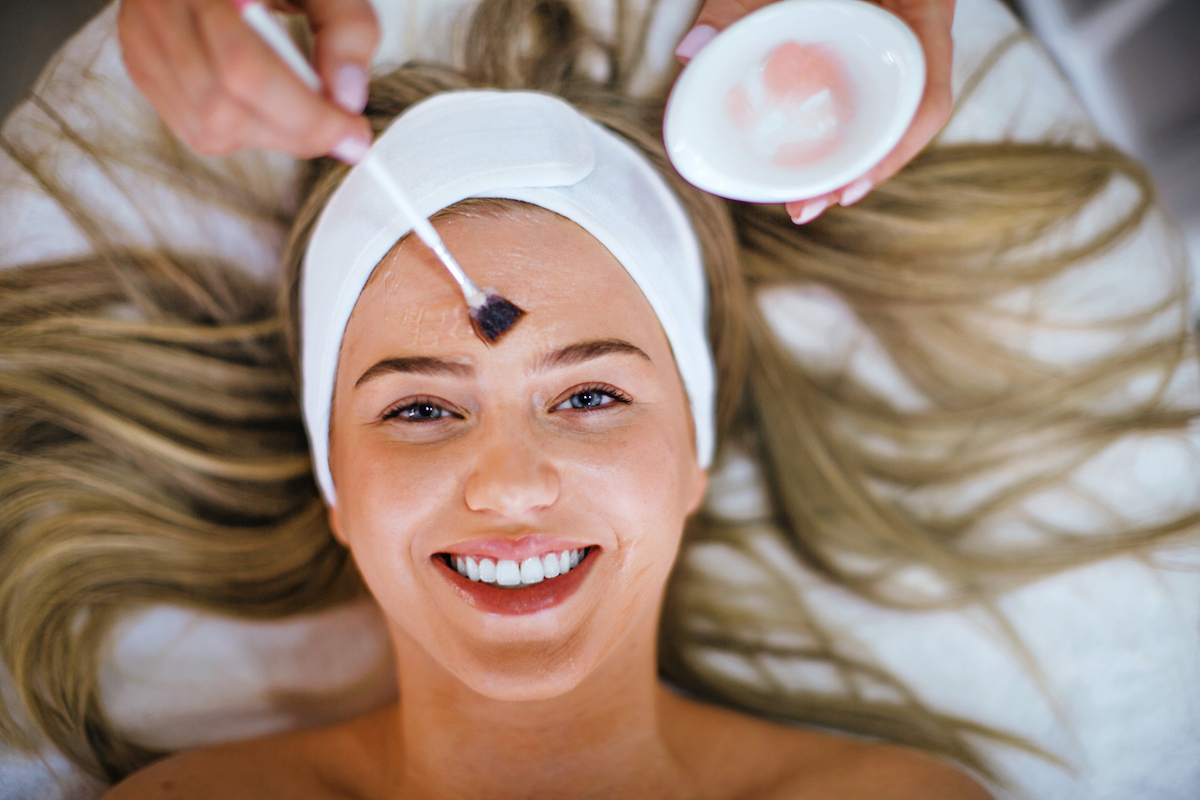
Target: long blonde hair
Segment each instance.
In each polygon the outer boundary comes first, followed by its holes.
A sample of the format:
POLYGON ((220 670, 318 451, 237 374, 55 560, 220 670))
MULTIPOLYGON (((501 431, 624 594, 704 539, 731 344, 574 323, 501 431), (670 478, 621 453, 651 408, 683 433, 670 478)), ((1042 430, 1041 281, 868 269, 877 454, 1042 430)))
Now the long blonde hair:
MULTIPOLYGON (((1042 526, 1039 540, 1013 547, 980 536, 990 518, 1062 482, 1091 455, 1129 434, 1180 431, 1195 411, 1170 405, 1161 390, 1117 409, 1101 401, 1136 376, 1167 386, 1192 353, 1181 288, 1158 305, 1103 324, 1132 330, 1166 314, 1173 320, 1165 334, 1079 367, 1055 367, 1004 344, 985 323, 998 293, 1051 281, 1129 237, 1151 209, 1152 188, 1142 169, 1113 150, 1048 143, 933 147, 862 203, 798 230, 778 208, 723 201, 687 186, 670 168, 661 145, 662 92, 637 100, 627 90, 640 44, 634 36, 607 43, 588 33, 568 0, 484 0, 472 19, 460 68, 414 62, 374 82, 367 114, 377 129, 432 93, 477 85, 557 93, 640 148, 672 184, 690 212, 705 251, 711 298, 710 336, 719 372, 719 438, 724 458, 753 464, 766 491, 762 513, 732 518, 708 509, 693 517, 664 612, 660 648, 663 677, 710 700, 750 711, 920 746, 991 774, 970 740, 978 733, 1019 745, 1019 739, 929 709, 896 678, 840 646, 776 563, 778 552, 872 601, 898 607, 950 607, 989 602, 1004 590, 1058 570, 1195 532, 1197 512, 1080 537, 1042 526), (766 289, 823 286, 840 296, 928 403, 900 408, 846 371, 808 368, 777 339, 758 301, 766 289), (1089 239, 1048 251, 1031 247, 1070 223, 1116 180, 1133 184, 1138 198, 1123 215, 1089 239), (1016 462, 1021 474, 965 508, 934 512, 906 500, 923 492, 951 492, 1016 462), (847 689, 834 695, 785 687, 763 666, 770 659, 831 665, 847 689), (698 569, 688 551, 716 544, 769 576, 750 587, 698 569), (896 577, 915 567, 934 578, 938 591, 918 591, 896 577), (863 679, 892 688, 892 700, 869 699, 854 688, 863 679), (1029 466, 1022 447, 1053 448, 1057 458, 1029 466), (599 53, 607 60, 604 76, 583 67, 599 53), (714 669, 714 654, 742 665, 741 671, 714 669)), ((96 255, 0 272, 0 649, 22 706, 0 712, 0 736, 30 749, 42 736, 86 769, 115 780, 158 755, 114 731, 100 702, 96 676, 106 637, 123 612, 152 602, 181 604, 242 617, 275 618, 328 606, 362 592, 354 565, 330 534, 313 481, 295 397, 295 291, 298 266, 311 225, 346 168, 322 159, 309 165, 285 253, 285 277, 279 298, 229 264, 169 252, 114 247, 93 227, 96 255)), ((10 142, 8 154, 51 188, 53 177, 10 142)), ((63 207, 83 221, 88 211, 59 190, 63 207)))

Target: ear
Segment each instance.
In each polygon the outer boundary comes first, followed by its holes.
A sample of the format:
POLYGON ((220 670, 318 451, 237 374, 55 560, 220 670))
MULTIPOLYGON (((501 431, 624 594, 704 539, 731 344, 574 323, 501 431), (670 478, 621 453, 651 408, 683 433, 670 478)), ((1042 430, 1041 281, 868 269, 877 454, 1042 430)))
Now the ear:
POLYGON ((343 531, 339 513, 337 507, 332 505, 327 505, 327 516, 330 527, 336 539, 344 546, 348 547, 348 543, 343 531))

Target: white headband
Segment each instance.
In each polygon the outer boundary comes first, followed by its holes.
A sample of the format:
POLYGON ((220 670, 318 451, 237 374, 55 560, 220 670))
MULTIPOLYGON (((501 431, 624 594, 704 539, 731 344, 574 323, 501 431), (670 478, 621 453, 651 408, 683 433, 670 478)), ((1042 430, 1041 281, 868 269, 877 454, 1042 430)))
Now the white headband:
MULTIPOLYGON (((699 245, 684 209, 658 172, 637 150, 556 97, 532 92, 465 90, 438 94, 409 108, 374 142, 370 154, 392 172, 420 212, 427 216, 470 197, 507 198, 531 203, 569 218, 602 243, 634 279, 656 313, 671 346, 691 406, 699 463, 707 468, 714 449, 714 368, 707 340, 705 278, 699 245)), ((410 228, 362 166, 351 169, 320 215, 305 253, 301 284, 303 407, 317 481, 329 505, 337 500, 328 462, 330 412, 340 345, 356 301, 377 264, 410 228)))

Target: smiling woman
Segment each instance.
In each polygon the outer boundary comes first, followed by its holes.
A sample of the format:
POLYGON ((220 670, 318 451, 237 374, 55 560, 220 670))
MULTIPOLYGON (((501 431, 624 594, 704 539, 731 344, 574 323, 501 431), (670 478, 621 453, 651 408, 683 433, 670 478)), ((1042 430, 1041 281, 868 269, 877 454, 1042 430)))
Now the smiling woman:
POLYGON ((686 518, 698 506, 706 483, 694 447, 686 394, 662 328, 636 283, 601 243, 573 222, 531 206, 468 215, 446 214, 438 226, 454 253, 492 285, 527 304, 528 319, 497 345, 488 347, 472 333, 453 283, 439 276, 431 252, 410 238, 393 250, 358 300, 343 341, 334 399, 330 462, 339 502, 330 513, 334 531, 355 555, 368 586, 384 608, 400 651, 421 646, 461 682, 488 696, 529 699, 559 695, 591 674, 635 628, 654 640, 658 606, 686 518), (390 372, 355 388, 356 377, 401 353, 413 353, 453 369, 390 372), (449 567, 448 556, 495 566, 494 584, 462 578, 449 567), (544 564, 564 552, 583 551, 582 559, 563 576, 546 579, 544 564), (507 628, 489 614, 528 615, 507 628))
POLYGON ((670 693, 657 677, 657 641, 663 598, 687 520, 703 500, 713 439, 712 362, 702 324, 706 309, 700 251, 683 208, 644 156, 557 99, 539 94, 469 90, 438 94, 405 110, 378 138, 373 158, 400 173, 419 147, 420 180, 405 180, 417 205, 445 203, 446 185, 464 197, 434 215, 440 235, 465 269, 526 309, 526 319, 497 343, 476 335, 459 290, 432 253, 378 206, 373 184, 347 176, 323 207, 307 241, 299 274, 304 408, 332 533, 350 552, 390 631, 402 700, 392 708, 341 726, 168 758, 116 787, 115 798, 158 796, 169 783, 178 796, 233 796, 252 780, 256 796, 471 797, 494 794, 499 775, 515 797, 554 795, 566 782, 609 797, 787 796, 801 790, 835 798, 876 793, 862 776, 886 773, 897 797, 981 797, 987 794, 969 778, 914 751, 809 732, 735 714, 670 693), (348 737, 371 743, 367 753, 347 762, 335 745, 348 737), (487 143, 467 158, 458 153, 472 128, 489 131, 487 143), (559 213, 512 198, 535 197, 559 213))
MULTIPOLYGON (((1122 406, 1113 387, 1185 384, 1193 358, 1178 295, 1102 323, 1103 335, 1154 326, 1129 350, 1073 368, 1049 367, 1004 336, 1017 314, 989 314, 993 300, 1057 279, 1134 229, 1149 206, 1142 172, 1115 153, 1057 144, 936 148, 866 200, 799 232, 780 209, 726 202, 692 188, 669 168, 658 131, 662 102, 630 99, 619 51, 585 35, 566 2, 487 0, 473 19, 462 68, 412 63, 375 82, 367 112, 378 135, 375 147, 469 273, 528 311, 521 324, 491 346, 476 338, 457 287, 359 171, 327 159, 308 164, 291 229, 279 302, 223 264, 106 246, 99 257, 5 272, 0 297, 5 362, 0 472, 0 644, 23 703, 40 732, 77 762, 120 783, 112 797, 556 797, 577 786, 604 797, 986 797, 960 767, 991 777, 978 737, 1023 747, 1021 739, 929 708, 888 673, 831 645, 788 581, 746 600, 727 554, 715 579, 679 553, 715 541, 749 560, 766 530, 780 546, 766 560, 782 574, 790 557, 858 596, 896 607, 955 607, 1080 563, 1195 532, 1194 509, 1068 537, 1048 519, 1015 544, 989 536, 991 519, 1046 490, 1123 435, 1181 436, 1195 408, 1162 390, 1122 406), (172 602, 243 616, 277 618, 337 603, 365 589, 382 610, 396 659, 399 702, 334 725, 176 754, 161 760, 110 724, 98 696, 95 666, 115 619, 137 604, 172 602), (774 288, 804 283, 835 290, 872 329, 922 403, 894 404, 851 372, 802 364, 776 337, 759 302, 774 288), (710 668, 713 652, 768 666, 787 657, 831 667, 855 688, 844 697, 710 668), (1057 253, 1031 247, 1120 179, 1137 195, 1125 217, 1057 253), (766 487, 757 515, 724 516, 704 505, 709 469, 750 462, 766 487), (1020 478, 934 512, 908 501, 931 489, 950 492, 1012 463, 1020 478), (582 67, 598 51, 610 58, 606 77, 582 67)), ((29 745, 7 707, 0 716, 6 738, 29 745)))

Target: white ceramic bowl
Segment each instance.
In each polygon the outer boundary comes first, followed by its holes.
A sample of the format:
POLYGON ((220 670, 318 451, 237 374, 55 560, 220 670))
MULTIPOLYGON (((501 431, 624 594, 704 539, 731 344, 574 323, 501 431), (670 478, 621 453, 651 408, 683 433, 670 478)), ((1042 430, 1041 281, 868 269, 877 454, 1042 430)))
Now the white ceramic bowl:
POLYGON ((751 202, 785 202, 818 196, 843 187, 865 174, 892 150, 906 131, 918 107, 925 85, 925 63, 920 43, 911 30, 893 14, 863 0, 782 0, 743 18, 719 34, 684 68, 668 100, 664 124, 664 136, 668 154, 679 173, 694 185, 716 195, 751 202), (736 85, 752 79, 758 81, 768 57, 789 41, 804 47, 819 47, 840 63, 850 90, 848 105, 853 111, 837 126, 839 142, 812 163, 781 165, 780 159, 767 156, 761 146, 749 144, 745 128, 739 130, 727 109, 727 98, 736 85))

